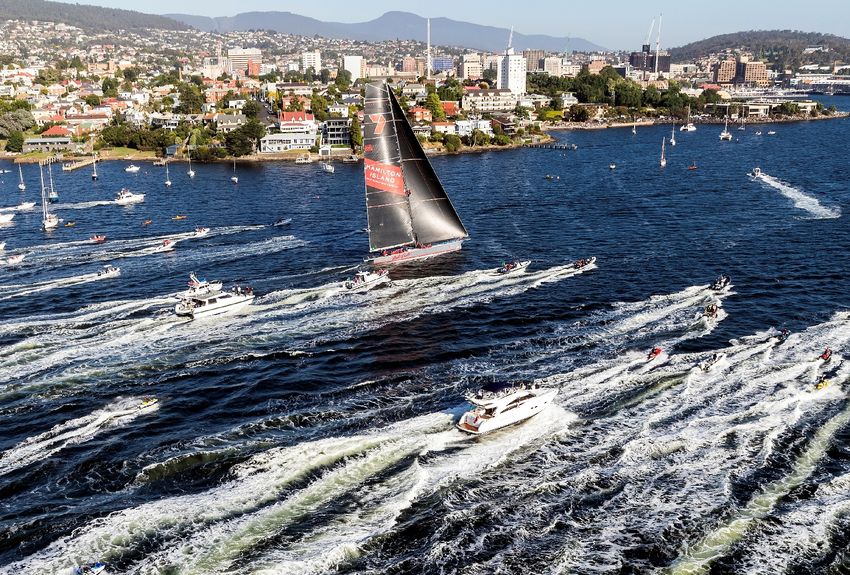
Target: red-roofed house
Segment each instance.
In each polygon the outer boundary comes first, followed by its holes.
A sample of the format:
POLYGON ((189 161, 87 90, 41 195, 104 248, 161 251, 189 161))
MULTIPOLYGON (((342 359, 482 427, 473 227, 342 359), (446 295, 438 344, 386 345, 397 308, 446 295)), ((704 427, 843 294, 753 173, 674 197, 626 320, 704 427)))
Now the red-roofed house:
POLYGON ((51 127, 43 132, 40 137, 68 137, 72 135, 72 132, 65 127, 56 125, 51 127))
POLYGON ((458 102, 452 101, 445 101, 441 103, 442 107, 446 116, 451 117, 457 116, 459 112, 459 107, 458 102))
POLYGON ((304 111, 283 111, 279 113, 278 124, 278 128, 281 133, 303 132, 311 132, 315 135, 318 129, 318 124, 312 114, 304 111))
POLYGON ((433 118, 430 110, 426 108, 420 107, 413 107, 407 112, 415 122, 431 122, 433 118))

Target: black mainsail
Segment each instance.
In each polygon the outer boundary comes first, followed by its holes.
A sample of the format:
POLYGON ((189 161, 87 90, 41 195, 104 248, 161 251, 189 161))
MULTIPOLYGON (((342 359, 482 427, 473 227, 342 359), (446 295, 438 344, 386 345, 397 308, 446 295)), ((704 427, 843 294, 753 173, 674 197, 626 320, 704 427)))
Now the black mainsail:
POLYGON ((364 119, 364 169, 370 248, 371 252, 406 246, 419 246, 467 238, 468 234, 410 126, 394 94, 387 84, 367 84, 364 119))

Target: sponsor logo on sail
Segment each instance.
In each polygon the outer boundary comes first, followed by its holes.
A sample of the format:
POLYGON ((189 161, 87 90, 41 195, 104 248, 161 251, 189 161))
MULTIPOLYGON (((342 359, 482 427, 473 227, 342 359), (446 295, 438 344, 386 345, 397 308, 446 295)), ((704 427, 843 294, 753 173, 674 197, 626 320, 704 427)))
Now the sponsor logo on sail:
POLYGON ((383 131, 386 121, 383 114, 370 114, 369 118, 374 124, 374 135, 380 135, 383 131))
POLYGON ((392 193, 401 195, 405 195, 404 182, 401 167, 390 165, 368 159, 364 159, 364 167, 365 181, 367 186, 392 193))

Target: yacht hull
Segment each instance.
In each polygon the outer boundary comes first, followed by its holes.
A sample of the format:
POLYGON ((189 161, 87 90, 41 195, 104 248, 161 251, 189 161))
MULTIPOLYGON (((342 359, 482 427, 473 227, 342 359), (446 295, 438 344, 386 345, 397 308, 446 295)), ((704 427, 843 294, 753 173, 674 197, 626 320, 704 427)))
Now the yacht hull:
POLYGON ((520 406, 512 410, 503 412, 497 416, 488 419, 480 418, 476 423, 474 410, 465 413, 456 426, 460 431, 476 435, 485 434, 506 427, 518 424, 538 414, 551 403, 557 394, 556 388, 539 392, 534 399, 527 400, 520 406))
POLYGON ((459 239, 419 248, 412 248, 394 253, 389 252, 385 255, 381 254, 368 259, 367 257, 366 261, 377 266, 403 263, 409 261, 429 258, 461 250, 463 239, 459 239))

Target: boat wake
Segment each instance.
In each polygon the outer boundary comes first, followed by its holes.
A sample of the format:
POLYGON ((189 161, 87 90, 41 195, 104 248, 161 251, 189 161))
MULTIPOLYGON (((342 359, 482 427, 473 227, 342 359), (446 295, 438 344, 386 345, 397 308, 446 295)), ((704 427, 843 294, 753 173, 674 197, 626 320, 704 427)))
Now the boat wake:
POLYGON ((104 276, 96 272, 72 276, 42 282, 38 282, 27 284, 5 285, 0 285, 0 301, 20 297, 26 296, 59 288, 69 287, 83 284, 105 279, 109 279, 113 276, 104 276))
POLYGON ((141 409, 142 398, 126 398, 114 402, 85 416, 62 423, 43 433, 25 440, 0 454, 0 476, 4 475, 27 466, 35 462, 48 459, 65 448, 91 439, 107 428, 127 424, 143 413, 147 413, 158 409, 156 405, 141 409))
POLYGON ((791 200, 796 208, 806 211, 815 219, 833 219, 841 216, 841 209, 837 207, 832 208, 824 206, 814 197, 806 194, 793 186, 772 176, 762 173, 758 178, 767 185, 777 190, 784 196, 791 200))

